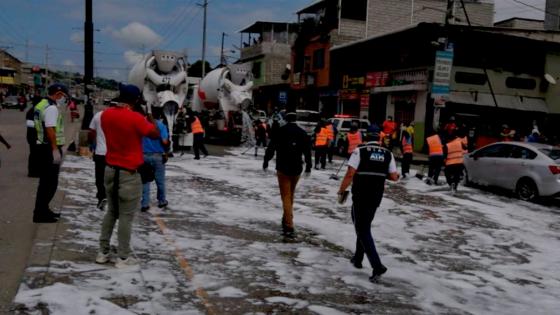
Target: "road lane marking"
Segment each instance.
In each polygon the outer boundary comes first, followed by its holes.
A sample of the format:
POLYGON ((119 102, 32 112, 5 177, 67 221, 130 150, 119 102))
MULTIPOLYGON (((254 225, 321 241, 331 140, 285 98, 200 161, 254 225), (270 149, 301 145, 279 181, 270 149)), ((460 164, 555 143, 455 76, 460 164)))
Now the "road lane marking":
MULTIPOLYGON (((188 280, 192 282, 194 277, 194 273, 188 261, 182 253, 180 249, 175 241, 170 235, 164 221, 160 218, 158 214, 154 214, 154 219, 164 236, 164 237, 168 244, 174 248, 174 253, 177 260, 181 269, 185 275, 188 280)), ((197 287, 195 290, 196 295, 202 302, 208 314, 213 315, 217 314, 215 310, 213 305, 210 303, 208 293, 201 287, 197 287)))

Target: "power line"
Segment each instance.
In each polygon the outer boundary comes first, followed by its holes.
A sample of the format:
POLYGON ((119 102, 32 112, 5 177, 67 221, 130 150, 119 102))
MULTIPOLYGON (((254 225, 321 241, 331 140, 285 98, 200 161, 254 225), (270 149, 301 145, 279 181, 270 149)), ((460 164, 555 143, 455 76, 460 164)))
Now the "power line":
POLYGON ((162 36, 165 42, 173 33, 174 33, 178 25, 181 25, 184 21, 180 19, 187 15, 190 7, 191 11, 195 8, 193 5, 196 0, 191 0, 190 3, 183 6, 181 10, 176 16, 167 26, 163 32, 162 30, 162 36))
POLYGON ((169 47, 170 46, 179 38, 186 32, 202 11, 202 10, 199 9, 198 11, 194 11, 194 16, 193 14, 190 18, 190 20, 186 19, 184 19, 189 21, 189 23, 185 25, 183 29, 178 33, 177 33, 175 37, 166 44, 165 47, 169 47))
POLYGON ((536 10, 555 17, 560 17, 560 15, 556 13, 550 12, 545 9, 542 9, 533 5, 517 0, 510 0, 512 1, 519 4, 536 10))

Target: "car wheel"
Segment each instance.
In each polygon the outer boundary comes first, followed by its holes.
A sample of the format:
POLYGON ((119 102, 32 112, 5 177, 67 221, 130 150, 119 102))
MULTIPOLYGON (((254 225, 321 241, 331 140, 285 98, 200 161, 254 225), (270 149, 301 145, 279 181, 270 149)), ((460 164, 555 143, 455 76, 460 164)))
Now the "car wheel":
POLYGON ((536 185, 533 181, 533 180, 526 178, 524 178, 519 181, 516 187, 516 193, 519 199, 526 201, 531 201, 537 198, 538 196, 538 189, 536 185))

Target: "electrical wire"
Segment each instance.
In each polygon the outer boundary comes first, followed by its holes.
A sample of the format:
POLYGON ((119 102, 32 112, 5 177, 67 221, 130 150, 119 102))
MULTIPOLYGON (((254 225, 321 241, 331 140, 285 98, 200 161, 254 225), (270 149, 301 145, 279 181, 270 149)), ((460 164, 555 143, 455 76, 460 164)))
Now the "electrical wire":
POLYGON ((519 4, 533 9, 544 13, 550 15, 557 17, 560 17, 560 15, 559 14, 548 11, 546 9, 542 9, 533 5, 525 3, 525 2, 518 0, 509 0, 519 4))

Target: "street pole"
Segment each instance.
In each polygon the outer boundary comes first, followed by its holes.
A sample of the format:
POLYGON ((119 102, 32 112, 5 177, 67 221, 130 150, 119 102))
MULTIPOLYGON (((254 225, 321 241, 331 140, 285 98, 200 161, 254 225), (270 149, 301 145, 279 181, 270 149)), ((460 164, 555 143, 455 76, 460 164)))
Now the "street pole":
POLYGON ((82 122, 81 129, 85 130, 89 129, 89 125, 93 117, 93 105, 91 101, 89 85, 93 84, 94 59, 93 61, 94 53, 93 23, 92 12, 92 0, 86 0, 85 5, 84 41, 84 93, 86 100, 84 108, 84 116, 82 122))
POLYGON ((205 65, 206 61, 206 54, 205 56, 206 50, 206 40, 207 20, 207 14, 208 0, 204 0, 204 2, 202 5, 204 11, 203 16, 203 33, 202 54, 202 78, 204 78, 206 73, 205 65))
POLYGON ((451 24, 453 24, 453 21, 452 21, 454 17, 453 15, 454 7, 454 0, 447 0, 447 8, 446 12, 445 23, 446 25, 451 24))
POLYGON ((220 63, 225 66, 226 64, 226 62, 224 54, 224 39, 226 35, 226 33, 224 32, 222 32, 221 46, 221 50, 220 63))

